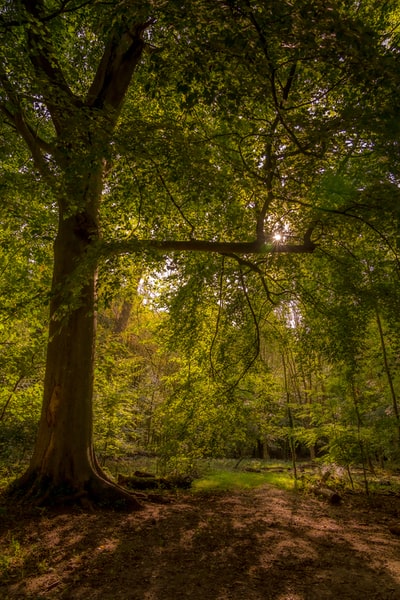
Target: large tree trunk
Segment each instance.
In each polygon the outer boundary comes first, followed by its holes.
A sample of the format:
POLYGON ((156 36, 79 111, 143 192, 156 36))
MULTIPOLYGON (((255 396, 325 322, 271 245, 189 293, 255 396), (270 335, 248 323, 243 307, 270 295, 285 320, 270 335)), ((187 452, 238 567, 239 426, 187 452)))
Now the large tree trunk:
POLYGON ((22 28, 25 24, 25 47, 19 50, 32 67, 23 69, 32 76, 32 106, 25 112, 25 105, 29 104, 29 78, 22 105, 20 87, 3 76, 1 84, 6 82, 7 118, 25 141, 38 171, 53 193, 59 208, 59 228, 55 243, 49 338, 42 410, 37 440, 30 466, 26 474, 15 484, 15 488, 42 499, 58 496, 99 498, 118 497, 134 505, 135 501, 127 492, 111 483, 101 472, 94 455, 92 439, 92 401, 94 362, 96 262, 92 250, 98 239, 98 211, 101 198, 105 157, 109 155, 109 146, 116 123, 135 70, 141 59, 145 45, 143 35, 152 20, 136 21, 137 8, 126 5, 118 8, 114 21, 106 26, 107 40, 98 40, 98 52, 103 52, 85 94, 77 95, 70 87, 63 66, 71 60, 67 50, 64 55, 52 29, 47 25, 54 17, 46 2, 24 0, 20 3, 23 8, 22 28), (37 106, 38 89, 41 102, 47 107, 46 118, 51 117, 55 137, 51 142, 40 137, 42 115, 37 106), (38 116, 35 125, 30 125, 32 114, 38 116))
POLYGON ((41 503, 62 503, 78 500, 84 504, 92 501, 106 503, 113 502, 135 508, 140 506, 133 496, 111 482, 101 471, 94 454, 92 435, 92 409, 96 316, 96 260, 91 250, 98 237, 97 220, 93 210, 87 210, 66 218, 60 217, 59 228, 54 247, 54 266, 44 396, 38 434, 34 451, 28 471, 14 486, 16 490, 41 503))
POLYGON ((31 469, 50 479, 56 484, 68 482, 75 485, 85 481, 92 469, 92 435, 91 426, 95 321, 95 266, 87 263, 85 242, 76 235, 78 217, 61 220, 55 245, 51 309, 43 406, 35 451, 32 458, 31 469))

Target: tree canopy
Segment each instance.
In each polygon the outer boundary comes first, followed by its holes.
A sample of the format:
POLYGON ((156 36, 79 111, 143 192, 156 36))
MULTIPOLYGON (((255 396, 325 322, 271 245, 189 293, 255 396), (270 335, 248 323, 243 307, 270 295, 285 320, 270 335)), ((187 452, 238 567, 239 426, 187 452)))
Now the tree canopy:
MULTIPOLYGON (((42 319, 39 308, 47 300, 50 312, 43 406, 37 439, 30 467, 16 486, 44 500, 56 490, 65 490, 65 498, 129 496, 109 481, 100 468, 93 449, 92 413, 97 308, 132 278, 127 263, 134 262, 141 279, 158 279, 153 297, 169 284, 169 312, 180 314, 182 336, 194 344, 206 316, 217 321, 217 334, 208 336, 213 374, 225 372, 228 389, 250 368, 263 345, 262 321, 281 305, 304 318, 333 303, 339 322, 351 323, 355 338, 364 318, 349 306, 347 299, 367 296, 372 285, 370 308, 379 317, 396 304, 399 175, 398 164, 398 100, 399 96, 398 9, 396 1, 333 2, 226 0, 115 2, 64 0, 0 2, 1 61, 0 68, 2 243, 3 283, 15 301, 3 304, 4 319, 17 319, 31 329, 26 339, 35 337, 33 321, 42 319), (343 306, 335 301, 343 293, 343 306)), ((345 353, 345 331, 329 342, 345 353)))

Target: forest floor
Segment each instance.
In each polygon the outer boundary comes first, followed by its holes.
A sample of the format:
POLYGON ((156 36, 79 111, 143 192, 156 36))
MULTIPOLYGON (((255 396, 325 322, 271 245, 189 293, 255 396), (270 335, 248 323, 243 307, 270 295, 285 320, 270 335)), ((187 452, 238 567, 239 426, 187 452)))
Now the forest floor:
POLYGON ((285 491, 265 485, 249 491, 198 494, 182 493, 173 496, 170 504, 145 504, 143 510, 131 514, 107 511, 87 513, 76 510, 68 513, 45 510, 22 515, 18 507, 2 506, 0 517, 0 595, 1 599, 128 600, 303 600, 347 600, 400 599, 400 537, 395 529, 400 523, 400 497, 382 497, 372 502, 361 496, 346 496, 341 505, 333 506, 310 495, 285 491))

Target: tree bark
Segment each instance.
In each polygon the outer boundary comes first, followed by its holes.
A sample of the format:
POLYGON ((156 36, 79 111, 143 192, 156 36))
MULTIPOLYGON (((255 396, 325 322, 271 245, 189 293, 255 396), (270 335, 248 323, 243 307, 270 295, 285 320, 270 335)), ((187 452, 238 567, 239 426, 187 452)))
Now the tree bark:
POLYGON ((93 385, 93 371, 95 324, 95 266, 90 264, 84 266, 85 281, 67 283, 68 277, 80 279, 77 271, 82 262, 86 262, 85 249, 86 244, 77 235, 77 217, 61 220, 54 248, 54 272, 45 383, 43 404, 37 444, 31 466, 54 479, 55 483, 65 480, 78 481, 86 478, 91 467, 91 401, 93 385))
POLYGON ((65 218, 60 216, 58 233, 54 246, 54 260, 48 347, 42 409, 35 449, 27 473, 12 487, 39 503, 64 503, 79 500, 84 504, 94 501, 123 503, 131 508, 140 508, 139 504, 132 495, 107 479, 97 463, 93 447, 92 424, 92 407, 96 326, 96 289, 97 265, 90 248, 98 241, 96 188, 93 184, 94 179, 92 173, 88 178, 93 189, 91 201, 81 202, 86 205, 85 210, 65 218))
POLYGON ((134 509, 140 506, 133 496, 109 480, 102 472, 95 457, 92 438, 92 406, 96 318, 96 291, 97 263, 93 248, 97 248, 99 239, 98 212, 102 194, 104 164, 112 134, 135 70, 140 61, 145 44, 142 35, 151 22, 135 23, 135 9, 126 11, 123 29, 117 21, 110 29, 103 53, 85 99, 75 95, 69 86, 61 62, 57 58, 59 48, 47 23, 48 14, 46 4, 41 0, 34 2, 23 0, 26 22, 26 59, 30 62, 35 90, 39 89, 52 120, 55 136, 51 144, 44 144, 30 125, 19 96, 19 89, 0 69, 0 82, 8 91, 10 108, 0 105, 8 120, 23 138, 31 152, 37 169, 56 197, 59 210, 59 225, 54 247, 54 258, 50 313, 49 337, 42 409, 36 443, 28 471, 13 485, 14 491, 39 502, 66 501, 122 501, 134 509))

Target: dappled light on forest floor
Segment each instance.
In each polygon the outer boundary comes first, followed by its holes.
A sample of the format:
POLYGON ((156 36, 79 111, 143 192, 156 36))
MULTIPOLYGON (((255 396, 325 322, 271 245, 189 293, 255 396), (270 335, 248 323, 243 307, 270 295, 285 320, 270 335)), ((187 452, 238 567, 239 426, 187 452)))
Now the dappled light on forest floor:
POLYGON ((314 498, 264 486, 252 491, 211 494, 180 495, 169 505, 148 504, 141 513, 124 514, 111 512, 61 514, 48 511, 38 514, 21 516, 12 508, 4 507, 0 545, 0 566, 3 572, 0 597, 6 599, 22 598, 80 600, 174 600, 184 598, 199 600, 255 600, 394 599, 400 597, 400 539, 389 531, 400 513, 400 499, 394 498, 389 506, 373 507, 364 500, 345 500, 341 506, 331 506, 314 498))

